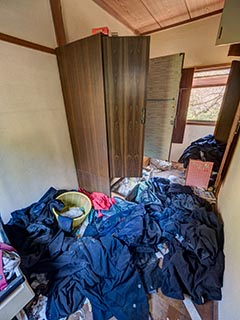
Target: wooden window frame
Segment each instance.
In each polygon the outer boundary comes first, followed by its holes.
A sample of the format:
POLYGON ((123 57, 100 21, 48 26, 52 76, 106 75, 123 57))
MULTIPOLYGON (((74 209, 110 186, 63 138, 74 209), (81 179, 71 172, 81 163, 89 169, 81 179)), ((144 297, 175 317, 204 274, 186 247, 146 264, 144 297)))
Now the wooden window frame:
POLYGON ((194 72, 194 68, 185 68, 187 69, 182 69, 182 75, 180 84, 178 101, 176 114, 175 119, 173 132, 172 137, 172 143, 182 143, 183 141, 185 129, 187 118, 187 114, 191 91, 194 72))
POLYGON ((192 88, 207 88, 211 87, 226 86, 227 83, 228 75, 227 75, 220 76, 213 76, 209 77, 209 83, 207 77, 203 79, 198 79, 193 77, 193 81, 192 88))
POLYGON ((190 96, 192 88, 199 88, 220 86, 227 85, 228 75, 219 76, 214 79, 214 76, 211 77, 211 81, 208 81, 208 79, 194 79, 194 73, 204 71, 208 71, 225 69, 231 67, 231 64, 227 63, 225 64, 221 64, 205 66, 198 67, 192 68, 187 68, 182 70, 182 77, 179 90, 179 96, 177 110, 172 138, 172 143, 182 143, 183 141, 185 129, 186 125, 204 125, 215 126, 217 122, 213 121, 205 121, 187 120, 187 115, 189 104, 190 96))
POLYGON ((191 120, 187 120, 186 123, 188 125, 198 125, 211 126, 215 126, 217 122, 215 121, 201 121, 191 120))

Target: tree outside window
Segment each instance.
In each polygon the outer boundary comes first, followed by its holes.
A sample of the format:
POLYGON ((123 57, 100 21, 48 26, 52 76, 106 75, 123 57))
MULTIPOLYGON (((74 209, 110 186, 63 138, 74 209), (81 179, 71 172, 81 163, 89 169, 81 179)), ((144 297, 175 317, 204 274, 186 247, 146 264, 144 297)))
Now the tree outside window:
POLYGON ((216 122, 223 98, 227 80, 230 69, 226 68, 224 69, 220 69, 204 71, 198 71, 194 72, 193 84, 191 92, 189 104, 187 117, 187 121, 208 122, 216 122))

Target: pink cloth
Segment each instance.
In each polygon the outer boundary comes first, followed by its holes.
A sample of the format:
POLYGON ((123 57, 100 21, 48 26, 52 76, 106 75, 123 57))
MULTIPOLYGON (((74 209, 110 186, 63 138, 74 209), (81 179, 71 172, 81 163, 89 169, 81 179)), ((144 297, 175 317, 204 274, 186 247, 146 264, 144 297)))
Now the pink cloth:
POLYGON ((103 215, 100 210, 109 210, 112 205, 116 203, 115 199, 108 196, 102 193, 96 192, 89 193, 85 190, 81 188, 79 188, 79 192, 83 193, 89 197, 95 210, 98 210, 98 218, 102 217, 103 215))
POLYGON ((16 251, 13 247, 7 244, 0 242, 0 291, 1 291, 7 287, 7 282, 4 274, 3 267, 2 252, 3 250, 12 251, 16 251))
POLYGON ((116 202, 114 198, 110 198, 104 194, 102 193, 97 192, 93 192, 92 194, 91 192, 90 198, 92 202, 92 204, 95 210, 98 210, 98 218, 101 218, 103 215, 101 211, 99 210, 109 210, 113 203, 114 205, 116 202))
POLYGON ((109 210, 113 203, 114 205, 116 202, 114 198, 111 198, 102 193, 96 192, 94 192, 90 194, 90 198, 92 202, 93 206, 95 210, 109 210))

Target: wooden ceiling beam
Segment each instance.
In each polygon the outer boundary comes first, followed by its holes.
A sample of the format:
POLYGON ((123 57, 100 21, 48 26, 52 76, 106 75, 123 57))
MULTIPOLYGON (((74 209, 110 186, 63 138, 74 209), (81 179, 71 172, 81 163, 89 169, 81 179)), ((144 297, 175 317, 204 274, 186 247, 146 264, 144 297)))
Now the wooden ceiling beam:
POLYGON ((191 16, 191 18, 193 18, 210 13, 216 11, 220 9, 223 9, 224 4, 224 0, 184 0, 187 5, 188 8, 191 16))
POLYGON ((145 0, 141 0, 141 1, 143 5, 149 13, 154 20, 159 26, 161 29, 162 27, 158 20, 157 20, 149 9, 144 1, 145 0))
POLYGON ((61 4, 60 0, 49 0, 50 2, 51 9, 53 20, 55 31, 55 32, 57 43, 58 46, 62 46, 66 44, 67 43, 63 19, 62 12, 61 4))
POLYGON ((120 22, 132 31, 135 35, 139 35, 140 33, 130 25, 128 21, 122 17, 123 16, 114 10, 109 6, 104 3, 104 1, 100 0, 93 0, 96 4, 120 22))
POLYGON ((22 39, 6 34, 2 33, 0 33, 0 40, 25 47, 36 50, 52 54, 55 54, 55 50, 52 48, 48 47, 35 43, 22 39))
POLYGON ((168 26, 170 24, 178 23, 182 21, 184 21, 190 19, 190 18, 187 7, 186 6, 185 0, 171 0, 170 2, 166 0, 158 0, 160 1, 152 0, 142 0, 141 3, 143 3, 145 7, 153 18, 157 25, 153 26, 151 26, 148 22, 144 23, 144 27, 139 28, 139 32, 141 33, 149 30, 158 28, 158 24, 161 28, 168 26))
POLYGON ((189 16, 189 19, 192 19, 191 12, 190 14, 190 9, 186 0, 184 0, 185 5, 189 16))
POLYGON ((173 24, 170 25, 165 27, 159 28, 158 28, 141 33, 139 34, 143 35, 147 35, 156 32, 161 31, 175 27, 186 24, 199 20, 215 15, 222 13, 223 9, 219 9, 219 10, 214 11, 203 15, 186 20, 173 24))

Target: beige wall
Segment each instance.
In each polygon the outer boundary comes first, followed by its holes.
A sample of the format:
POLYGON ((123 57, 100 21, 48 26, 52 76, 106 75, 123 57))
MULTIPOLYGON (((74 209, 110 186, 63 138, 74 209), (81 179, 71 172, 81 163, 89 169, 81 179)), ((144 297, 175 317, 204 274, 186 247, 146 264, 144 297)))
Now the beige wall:
POLYGON ((211 17, 167 30, 156 33, 151 36, 150 56, 153 57, 162 56, 183 52, 185 53, 184 67, 189 67, 209 65, 231 62, 232 58, 227 56, 229 46, 215 46, 216 37, 220 20, 220 15, 211 17))
POLYGON ((240 293, 240 277, 239 273, 240 267, 240 139, 238 139, 238 143, 236 148, 235 153, 225 180, 223 183, 218 200, 218 204, 219 210, 222 215, 224 221, 225 241, 225 249, 224 247, 226 263, 224 277, 223 298, 219 305, 219 320, 227 320, 225 319, 237 320, 240 318, 240 305, 239 301, 240 293))
POLYGON ((4 33, 36 43, 54 48, 56 47, 56 41, 54 33, 54 30, 50 8, 49 0, 0 0, 0 32, 4 33))
POLYGON ((0 142, 0 192, 1 196, 0 211, 6 221, 12 210, 20 208, 38 200, 43 193, 51 186, 58 188, 77 188, 77 182, 66 118, 58 72, 55 56, 11 44, 0 42, 0 142))
POLYGON ((111 16, 91 0, 61 0, 63 16, 66 34, 68 42, 69 42, 92 35, 91 34, 91 29, 99 27, 108 26, 111 32, 118 32, 118 34, 122 36, 127 35, 133 35, 132 31, 130 30, 111 16))
MULTIPOLYGON (((8 220, 10 212, 28 205, 38 200, 51 185, 57 188, 77 188, 77 181, 66 117, 57 65, 56 56, 0 41, 0 167, 0 212, 5 222, 8 220)), ((0 31, 32 41, 53 47, 55 42, 48 0, 7 0, 0 2, 0 31)))

